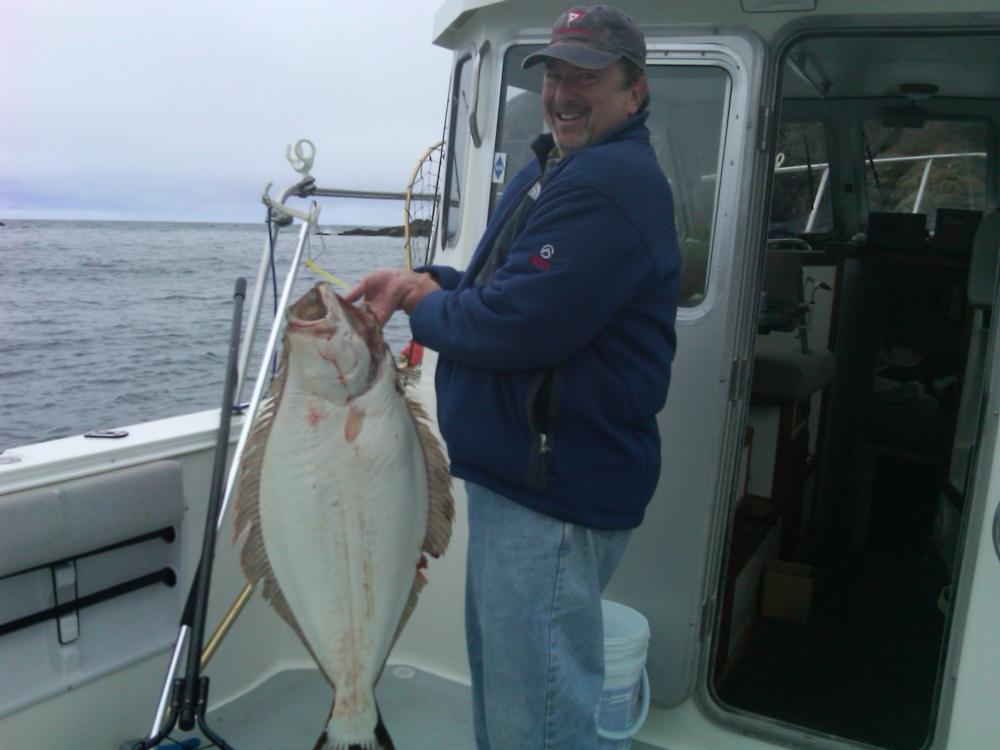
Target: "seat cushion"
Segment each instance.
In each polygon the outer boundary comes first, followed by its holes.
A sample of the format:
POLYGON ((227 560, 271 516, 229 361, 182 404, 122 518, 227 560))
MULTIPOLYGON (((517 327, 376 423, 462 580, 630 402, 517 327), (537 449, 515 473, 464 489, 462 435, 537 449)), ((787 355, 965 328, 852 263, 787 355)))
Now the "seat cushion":
POLYGON ((768 346, 759 339, 754 361, 751 392, 752 398, 785 401, 798 401, 831 383, 834 372, 834 355, 826 350, 814 350, 804 353, 797 349, 768 346))

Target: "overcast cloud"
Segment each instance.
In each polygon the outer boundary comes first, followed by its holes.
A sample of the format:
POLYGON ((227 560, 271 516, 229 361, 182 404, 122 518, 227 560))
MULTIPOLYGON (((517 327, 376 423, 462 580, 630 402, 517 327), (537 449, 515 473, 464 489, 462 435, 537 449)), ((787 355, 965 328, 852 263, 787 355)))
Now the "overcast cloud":
MULTIPOLYGON (((313 174, 321 186, 402 191, 418 156, 442 135, 451 55, 430 42, 437 0, 274 0, 167 0, 1 0, 0 5, 0 176, 0 218, 79 218, 256 221, 263 216, 259 197, 267 182, 275 182, 274 195, 298 178, 285 159, 285 147, 300 138, 312 139, 317 151, 313 174)), ((323 207, 323 223, 399 223, 399 203, 341 201, 323 207)))

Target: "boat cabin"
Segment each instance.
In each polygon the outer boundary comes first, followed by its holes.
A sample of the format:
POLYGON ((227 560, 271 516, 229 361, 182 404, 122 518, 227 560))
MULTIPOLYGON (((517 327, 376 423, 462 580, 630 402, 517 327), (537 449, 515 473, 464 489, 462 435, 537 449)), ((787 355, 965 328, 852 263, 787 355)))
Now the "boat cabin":
MULTIPOLYGON (((912 0, 899 4, 854 0, 620 0, 647 35, 651 141, 673 191, 676 227, 683 257, 677 351, 668 403, 659 418, 664 463, 659 487, 605 596, 644 613, 652 629, 647 659, 651 706, 633 749, 761 750, 782 747, 962 750, 995 747, 1000 737, 1000 457, 997 453, 1000 372, 995 311, 1000 233, 1000 7, 995 0, 912 0)), ((211 412, 135 426, 126 440, 98 446, 73 438, 12 450, 18 462, 0 465, 0 747, 116 747, 147 732, 200 544, 216 414, 211 412), (1 624, 153 574, 153 584, 9 632, 1 624)), ((433 17, 434 42, 454 52, 435 233, 417 260, 465 267, 507 182, 530 156, 529 144, 542 129, 540 69, 521 70, 523 57, 543 46, 564 3, 448 0, 433 17)), ((464 492, 456 485, 459 514, 451 550, 428 570, 430 582, 385 671, 378 696, 400 748, 471 748, 462 610, 465 544, 464 492)), ((330 698, 307 653, 258 595, 253 597, 212 659, 213 700, 209 715, 238 748, 301 746, 314 740, 330 698)), ((244 583, 229 535, 221 533, 208 622, 221 621, 244 583)), ((427 352, 418 388, 432 413, 434 352, 427 352)))

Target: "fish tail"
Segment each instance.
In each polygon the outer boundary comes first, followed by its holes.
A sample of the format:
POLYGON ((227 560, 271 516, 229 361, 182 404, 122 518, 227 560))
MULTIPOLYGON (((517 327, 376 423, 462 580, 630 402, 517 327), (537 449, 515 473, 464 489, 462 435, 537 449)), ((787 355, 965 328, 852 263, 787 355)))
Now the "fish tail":
POLYGON ((328 731, 324 731, 314 746, 313 750, 381 750, 374 737, 373 737, 370 743, 356 744, 347 745, 335 743, 329 736, 328 731))
POLYGON ((331 717, 324 732, 314 750, 395 750, 376 707, 371 717, 366 711, 360 716, 355 716, 335 718, 331 717))
POLYGON ((382 750, 373 733, 369 738, 359 741, 358 737, 336 739, 328 728, 321 736, 313 750, 382 750))

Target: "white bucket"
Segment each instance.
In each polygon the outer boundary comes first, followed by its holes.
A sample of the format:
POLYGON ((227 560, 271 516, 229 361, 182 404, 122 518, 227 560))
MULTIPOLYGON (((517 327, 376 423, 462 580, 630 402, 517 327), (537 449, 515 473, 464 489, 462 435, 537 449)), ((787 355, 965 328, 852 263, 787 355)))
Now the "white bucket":
POLYGON ((640 612, 618 603, 602 600, 602 609, 604 628, 605 676, 601 700, 597 714, 599 746, 602 750, 628 750, 632 736, 641 728, 648 714, 650 695, 645 663, 650 632, 647 620, 640 612))

